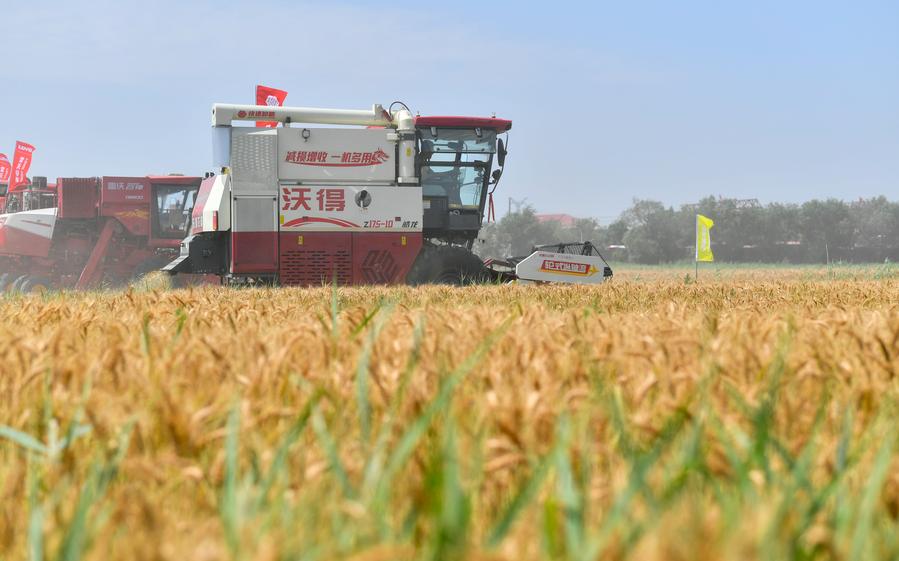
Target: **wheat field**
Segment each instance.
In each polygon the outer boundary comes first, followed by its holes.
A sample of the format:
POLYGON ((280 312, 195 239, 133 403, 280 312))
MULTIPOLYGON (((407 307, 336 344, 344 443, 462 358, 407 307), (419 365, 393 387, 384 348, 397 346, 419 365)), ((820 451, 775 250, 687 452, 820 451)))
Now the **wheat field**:
POLYGON ((842 275, 784 269, 716 274, 633 270, 600 287, 510 286, 400 288, 228 289, 213 287, 171 291, 144 287, 121 292, 8 296, 0 302, 0 559, 171 560, 598 560, 896 559, 899 555, 899 451, 897 447, 897 373, 899 369, 899 278, 876 270, 842 275))

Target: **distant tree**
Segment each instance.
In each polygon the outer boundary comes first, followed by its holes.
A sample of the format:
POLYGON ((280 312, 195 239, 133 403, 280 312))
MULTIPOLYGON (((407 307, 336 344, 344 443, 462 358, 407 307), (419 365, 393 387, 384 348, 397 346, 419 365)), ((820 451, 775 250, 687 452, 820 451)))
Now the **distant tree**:
POLYGON ((801 247, 793 244, 800 242, 801 238, 800 211, 797 205, 773 203, 765 207, 761 226, 761 237, 763 250, 759 260, 770 262, 793 261, 801 259, 800 255, 801 247))
POLYGON ((850 204, 849 210, 854 229, 852 254, 862 260, 867 260, 881 261, 889 257, 889 250, 892 246, 899 245, 899 204, 890 202, 882 196, 876 198, 859 200, 850 204))
POLYGON ((476 253, 483 258, 501 258, 528 254, 534 245, 545 244, 564 241, 565 236, 561 227, 558 223, 553 221, 541 222, 537 217, 534 208, 530 206, 526 206, 519 211, 507 214, 497 223, 486 228, 482 229, 481 238, 484 242, 475 246, 476 253))
POLYGON ((479 239, 473 247, 474 253, 484 259, 491 258, 501 258, 509 255, 509 247, 508 240, 504 239, 503 234, 497 221, 483 226, 480 232, 479 239))
POLYGON ((842 258, 849 258, 855 229, 847 204, 836 199, 828 199, 824 201, 814 200, 804 203, 800 208, 800 234, 805 250, 805 258, 810 262, 825 262, 829 259, 842 258))
POLYGON ((635 200, 633 205, 621 216, 629 228, 623 240, 627 248, 629 260, 640 263, 654 263, 669 262, 687 257, 685 249, 679 243, 678 227, 674 210, 657 201, 645 200, 635 200))
POLYGON ((609 226, 606 230, 606 237, 607 245, 623 245, 625 236, 628 230, 628 224, 623 218, 619 218, 611 224, 609 226))
POLYGON ((534 245, 561 242, 590 241, 607 251, 609 245, 626 246, 622 253, 606 252, 608 257, 642 263, 658 263, 690 258, 695 244, 695 217, 698 212, 715 220, 712 239, 716 260, 743 262, 823 262, 827 259, 866 262, 899 261, 899 204, 880 197, 847 203, 834 199, 809 201, 801 205, 774 203, 766 205, 748 205, 732 199, 706 197, 696 204, 685 205, 676 210, 652 200, 637 200, 608 227, 603 227, 594 218, 577 219, 572 227, 564 227, 554 221, 541 222, 531 206, 505 216, 499 223, 488 225, 482 230, 482 243, 476 245, 476 252, 483 257, 503 257, 528 254, 534 245))
POLYGON ((575 221, 573 228, 562 228, 561 232, 568 237, 560 241, 583 242, 591 242, 597 246, 601 247, 607 243, 608 234, 606 229, 602 227, 596 219, 592 218, 580 218, 575 221))

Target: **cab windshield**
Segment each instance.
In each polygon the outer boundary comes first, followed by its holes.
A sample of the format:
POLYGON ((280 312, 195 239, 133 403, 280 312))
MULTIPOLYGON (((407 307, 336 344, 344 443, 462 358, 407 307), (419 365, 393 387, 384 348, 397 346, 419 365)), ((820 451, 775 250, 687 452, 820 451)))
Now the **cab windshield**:
POLYGON ((467 129, 443 129, 429 128, 420 130, 421 181, 424 197, 446 197, 448 208, 459 208, 480 209, 485 189, 496 144, 494 131, 467 129))
POLYGON ((182 239, 188 234, 195 197, 198 187, 194 186, 174 185, 157 185, 156 190, 156 221, 154 228, 156 236, 161 238, 182 239))

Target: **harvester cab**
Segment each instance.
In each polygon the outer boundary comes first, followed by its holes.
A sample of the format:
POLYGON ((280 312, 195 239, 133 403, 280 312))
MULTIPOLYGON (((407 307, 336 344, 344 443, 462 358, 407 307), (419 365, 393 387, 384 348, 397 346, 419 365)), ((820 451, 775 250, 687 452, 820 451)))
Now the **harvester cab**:
POLYGON ((462 245, 470 250, 483 224, 486 203, 491 187, 499 181, 505 157, 505 143, 496 137, 511 129, 511 122, 490 118, 438 117, 418 117, 415 122, 419 149, 418 168, 420 173, 423 201, 423 229, 425 237, 442 238, 446 243, 462 245), (491 175, 495 159, 498 165, 491 175))
MULTIPOLYGON (((502 175, 507 143, 498 137, 511 130, 511 121, 490 117, 413 116, 407 106, 396 101, 386 111, 380 104, 366 110, 215 104, 212 109, 213 147, 218 174, 211 174, 202 182, 191 219, 190 234, 181 245, 181 255, 163 269, 170 274, 187 273, 219 276, 227 283, 299 285, 341 284, 460 283, 509 280, 509 275, 487 267, 471 250, 483 224, 487 199, 502 175), (236 121, 263 121, 281 123, 282 128, 233 126, 236 121), (339 125, 335 129, 316 125, 339 125)), ((585 261, 589 257, 576 252, 565 257, 564 263, 585 261)), ((557 282, 571 282, 570 275, 547 273, 557 282)), ((606 275, 589 274, 589 282, 602 282, 606 275)), ((583 266, 595 273, 594 261, 583 266)))
POLYGON ((153 183, 152 188, 152 237, 156 239, 175 240, 181 240, 189 235, 192 213, 199 185, 195 183, 189 184, 173 184, 153 183))

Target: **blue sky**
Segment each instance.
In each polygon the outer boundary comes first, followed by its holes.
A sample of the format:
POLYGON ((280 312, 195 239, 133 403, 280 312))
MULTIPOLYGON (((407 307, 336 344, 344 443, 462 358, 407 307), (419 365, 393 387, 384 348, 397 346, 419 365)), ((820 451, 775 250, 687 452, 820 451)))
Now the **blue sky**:
POLYGON ((422 114, 496 115, 514 120, 507 171, 497 195, 501 212, 508 196, 526 200, 541 211, 600 217, 606 223, 637 198, 653 198, 676 206, 708 195, 799 202, 815 197, 857 198, 882 194, 899 200, 899 1, 613 2, 544 2, 532 8, 521 2, 295 2, 162 1, 0 2, 10 20, 0 38, 8 66, 0 85, 0 152, 10 153, 17 138, 37 145, 32 174, 58 176, 168 173, 198 174, 211 168, 209 113, 212 102, 251 102, 256 82, 289 90, 288 104, 356 109, 400 99, 422 114))

